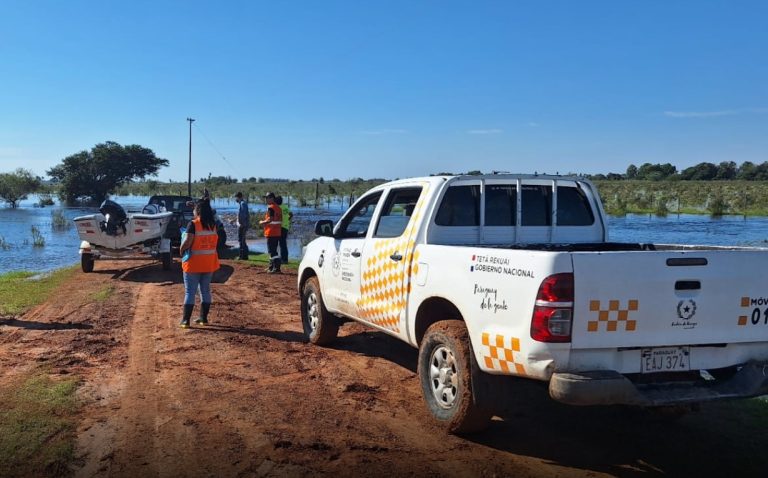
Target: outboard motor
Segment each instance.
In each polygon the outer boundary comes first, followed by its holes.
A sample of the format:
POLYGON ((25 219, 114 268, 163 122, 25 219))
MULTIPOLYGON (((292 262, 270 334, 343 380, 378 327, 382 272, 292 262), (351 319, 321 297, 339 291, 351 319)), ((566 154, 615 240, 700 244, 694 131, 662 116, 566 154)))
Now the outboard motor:
POLYGON ((111 200, 105 200, 98 211, 105 216, 105 221, 100 222, 100 229, 108 235, 117 236, 122 232, 122 234, 127 234, 126 224, 127 222, 127 215, 122 206, 111 200))

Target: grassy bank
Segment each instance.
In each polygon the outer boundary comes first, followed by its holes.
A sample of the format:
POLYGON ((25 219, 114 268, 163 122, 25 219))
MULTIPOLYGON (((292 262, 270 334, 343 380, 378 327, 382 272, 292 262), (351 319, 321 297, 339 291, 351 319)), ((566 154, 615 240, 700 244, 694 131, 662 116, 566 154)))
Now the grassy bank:
MULTIPOLYGON (((267 267, 269 266, 269 255, 265 253, 252 252, 249 253, 248 262, 251 265, 267 267)), ((238 259, 239 252, 238 248, 231 248, 220 252, 220 259, 233 260, 238 259)), ((300 261, 296 259, 289 259, 288 264, 282 264, 280 268, 293 270, 297 269, 300 261)))
MULTIPOLYGON (((609 214, 619 215, 637 213, 666 215, 679 212, 688 214, 768 216, 768 181, 649 181, 625 180, 619 181, 595 180, 609 214)), ((221 198, 230 197, 237 191, 242 191, 254 201, 258 201, 261 195, 269 191, 292 198, 291 203, 307 206, 325 207, 332 202, 341 200, 345 206, 369 189, 385 180, 367 180, 357 179, 348 181, 330 180, 322 182, 302 181, 267 182, 252 182, 228 184, 208 184, 208 188, 213 196, 221 198)), ((116 193, 129 195, 174 194, 186 194, 186 183, 162 183, 155 181, 127 184, 116 193)), ((206 183, 193 183, 193 195, 200 195, 206 183)))
POLYGON ((20 315, 30 308, 47 300, 55 289, 62 283, 72 276, 76 269, 72 266, 43 275, 27 271, 11 272, 0 275, 0 316, 9 315, 20 315))
POLYGON ((60 476, 69 474, 68 467, 74 457, 75 435, 75 423, 74 416, 77 405, 75 394, 77 384, 75 379, 68 379, 61 381, 52 380, 47 374, 39 371, 34 374, 22 377, 0 389, 0 476, 8 477, 37 476, 60 476))
POLYGON ((768 215, 768 182, 756 181, 595 181, 607 212, 613 215, 622 215, 628 213, 638 213, 663 215, 680 213, 695 214, 704 214, 716 216, 731 215, 764 216, 768 215))

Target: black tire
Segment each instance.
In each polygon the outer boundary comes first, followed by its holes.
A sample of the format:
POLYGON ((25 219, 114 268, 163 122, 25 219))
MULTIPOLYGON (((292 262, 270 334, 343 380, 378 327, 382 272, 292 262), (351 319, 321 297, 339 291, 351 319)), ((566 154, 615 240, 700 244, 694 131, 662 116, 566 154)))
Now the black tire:
POLYGON ((168 271, 166 270, 170 270, 172 261, 172 255, 169 251, 165 253, 161 253, 162 269, 168 271))
POLYGON ((316 277, 311 277, 305 283, 302 289, 301 302, 301 312, 303 328, 305 335, 310 343, 318 345, 326 345, 332 343, 337 336, 339 325, 337 319, 325 308, 318 280, 316 277))
POLYGON ((424 399, 430 412, 440 425, 450 433, 463 434, 481 431, 489 426, 492 413, 489 408, 480 406, 480 397, 473 395, 473 380, 479 380, 473 374, 472 360, 474 360, 467 330, 463 322, 456 320, 444 320, 431 325, 426 332, 419 349, 418 370, 424 399))
POLYGON ((84 252, 81 256, 81 267, 83 272, 88 273, 92 272, 94 268, 94 260, 92 255, 84 252))

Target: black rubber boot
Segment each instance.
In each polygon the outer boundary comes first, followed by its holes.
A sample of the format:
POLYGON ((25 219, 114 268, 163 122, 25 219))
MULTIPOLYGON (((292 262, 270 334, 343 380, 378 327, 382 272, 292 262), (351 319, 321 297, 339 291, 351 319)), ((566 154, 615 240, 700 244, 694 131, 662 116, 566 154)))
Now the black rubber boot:
POLYGON ((189 328, 191 316, 193 312, 194 304, 184 304, 183 309, 183 317, 180 323, 180 328, 189 328))
POLYGON ((201 306, 201 315, 195 321, 196 324, 205 325, 209 324, 208 323, 208 316, 211 304, 209 303, 202 303, 201 306))

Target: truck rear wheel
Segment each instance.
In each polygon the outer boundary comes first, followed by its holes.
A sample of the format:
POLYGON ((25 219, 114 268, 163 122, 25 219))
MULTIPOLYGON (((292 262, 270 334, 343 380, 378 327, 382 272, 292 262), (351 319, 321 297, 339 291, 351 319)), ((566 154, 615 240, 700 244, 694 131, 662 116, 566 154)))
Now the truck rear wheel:
POLYGON ((458 320, 445 320, 431 325, 427 330, 419 350, 418 369, 423 395, 429 410, 433 416, 448 432, 457 434, 481 431, 489 425, 492 414, 490 410, 480 406, 479 397, 473 396, 473 376, 471 363, 473 359, 468 333, 464 323, 458 320))
POLYGON ((88 273, 92 272, 94 268, 94 261, 93 256, 89 253, 82 253, 81 256, 81 267, 83 272, 88 273))
POLYGON ((318 345, 326 345, 331 343, 337 336, 339 327, 338 322, 334 316, 325 308, 323 301, 319 283, 316 277, 311 277, 305 283, 302 290, 301 303, 301 307, 302 321, 304 332, 309 342, 318 345))

